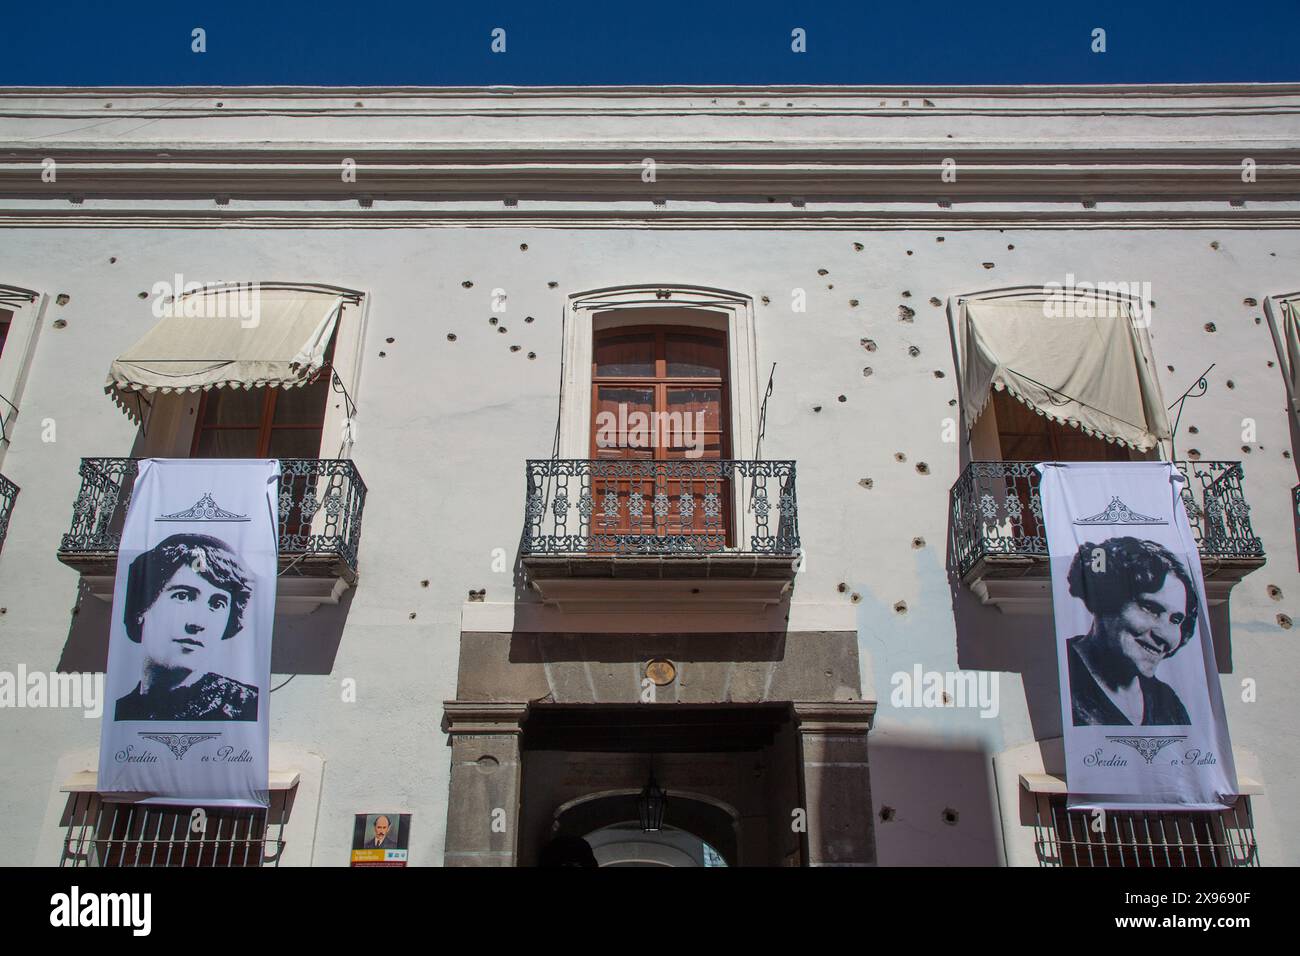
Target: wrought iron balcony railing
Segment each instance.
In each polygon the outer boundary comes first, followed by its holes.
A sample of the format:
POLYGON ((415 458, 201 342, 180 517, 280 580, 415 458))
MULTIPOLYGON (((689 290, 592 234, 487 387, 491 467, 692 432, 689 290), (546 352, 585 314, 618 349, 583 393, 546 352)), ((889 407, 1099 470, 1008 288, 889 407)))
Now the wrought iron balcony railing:
POLYGON ((10 518, 15 501, 19 491, 19 487, 0 474, 0 548, 2 550, 7 533, 10 518))
MULTIPOLYGON (((998 556, 1048 557, 1036 463, 1016 461, 979 461, 970 463, 950 491, 951 546, 950 557, 963 579, 980 560, 998 556)), ((1241 462, 1184 461, 1174 463, 1187 479, 1182 495, 1202 559, 1264 559, 1261 540, 1254 534, 1243 489, 1243 472, 1241 462)))
POLYGON ((632 555, 698 556, 720 554, 795 556, 799 549, 794 461, 687 460, 528 460, 526 517, 521 554, 609 556, 632 555))
MULTIPOLYGON (((355 578, 366 487, 352 461, 343 459, 282 459, 279 495, 279 548, 281 564, 298 566, 308 561, 330 561, 341 566, 348 578, 355 578)), ((71 529, 63 536, 58 555, 65 563, 84 566, 97 560, 104 564, 115 562, 138 468, 138 458, 84 458, 80 466, 81 486, 74 505, 71 529)))

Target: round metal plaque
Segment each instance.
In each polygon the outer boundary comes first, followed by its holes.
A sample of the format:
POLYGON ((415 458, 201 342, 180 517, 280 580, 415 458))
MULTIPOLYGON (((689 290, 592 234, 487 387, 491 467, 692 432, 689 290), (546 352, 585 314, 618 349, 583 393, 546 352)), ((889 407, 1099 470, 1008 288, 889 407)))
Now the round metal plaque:
POLYGON ((664 686, 671 683, 676 677, 676 668, 672 662, 665 659, 653 659, 646 665, 645 674, 656 686, 664 686))

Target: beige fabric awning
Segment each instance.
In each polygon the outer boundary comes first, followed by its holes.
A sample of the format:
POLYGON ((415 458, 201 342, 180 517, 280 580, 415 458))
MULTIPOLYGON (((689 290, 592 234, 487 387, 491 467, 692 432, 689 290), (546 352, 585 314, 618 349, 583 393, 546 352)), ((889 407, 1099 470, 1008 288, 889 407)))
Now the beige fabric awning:
POLYGON ((158 324, 113 362, 105 389, 130 416, 138 418, 138 401, 131 393, 190 392, 225 387, 296 387, 307 383, 321 368, 342 307, 343 297, 331 293, 241 286, 191 293, 167 305, 158 324))
POLYGON ((1283 334, 1285 343, 1287 368, 1290 379, 1293 410, 1296 414, 1300 414, 1300 297, 1281 301, 1281 309, 1283 320, 1283 334))
POLYGON ((1145 331, 1136 325, 1126 304, 1112 300, 1054 302, 1039 300, 968 300, 962 307, 961 317, 964 358, 963 381, 966 426, 971 427, 982 412, 993 389, 1003 389, 1037 413, 1100 438, 1145 451, 1172 434, 1161 391, 1144 342, 1145 331))

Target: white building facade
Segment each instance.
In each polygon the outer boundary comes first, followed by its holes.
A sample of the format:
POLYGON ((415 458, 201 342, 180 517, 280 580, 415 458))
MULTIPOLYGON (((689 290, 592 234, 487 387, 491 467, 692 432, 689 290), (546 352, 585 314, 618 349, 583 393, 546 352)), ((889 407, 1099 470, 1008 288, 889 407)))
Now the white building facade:
MULTIPOLYGON (((1294 743, 1297 569, 1293 300, 1300 299, 1300 86, 1184 87, 0 90, 0 393, 6 434, 0 444, 0 671, 15 675, 103 672, 116 539, 137 457, 276 457, 298 461, 283 532, 271 704, 272 811, 226 840, 276 865, 347 865, 356 813, 408 813, 411 865, 534 865, 555 835, 587 836, 602 864, 763 865, 1294 865, 1300 862, 1300 777, 1294 743), (1218 663, 1243 797, 1227 815, 1123 819, 1090 836, 1063 806, 1061 712, 1046 563, 1029 474, 1008 463, 1052 457, 1183 461, 1193 492, 1218 663), (1000 394, 965 395, 968 325, 989 310, 1042 299, 1045 288, 1078 303, 1121 303, 1136 325, 1137 361, 1176 430, 1142 450, 1053 421, 1000 394), (192 284, 215 296, 255 283, 266 298, 330 311, 328 368, 310 381, 260 379, 245 390, 133 391, 129 374, 105 394, 110 366, 149 366, 161 299, 192 284), (634 827, 649 775, 669 796, 659 836, 634 827), (628 410, 660 414, 663 428, 629 443, 628 410)), ((123 862, 136 847, 175 849, 143 810, 125 823, 95 794, 100 722, 81 707, 20 705, 0 707, 0 862, 49 866, 123 862)))

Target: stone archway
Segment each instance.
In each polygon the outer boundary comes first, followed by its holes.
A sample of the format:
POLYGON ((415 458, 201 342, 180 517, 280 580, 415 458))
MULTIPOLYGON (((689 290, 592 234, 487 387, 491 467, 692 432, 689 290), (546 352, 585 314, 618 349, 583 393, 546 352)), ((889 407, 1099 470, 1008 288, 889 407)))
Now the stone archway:
MULTIPOLYGON (((738 863, 738 836, 740 816, 736 810, 719 801, 689 793, 669 792, 668 817, 671 821, 661 833, 685 833, 708 845, 721 856, 729 867, 738 863)), ((638 820, 637 791, 625 790, 585 796, 568 802, 557 809, 552 827, 552 833, 589 838, 592 834, 610 831, 638 820)), ((638 840, 639 822, 634 831, 629 830, 619 842, 636 845, 649 865, 686 866, 704 864, 681 860, 687 841, 650 835, 638 840)))

